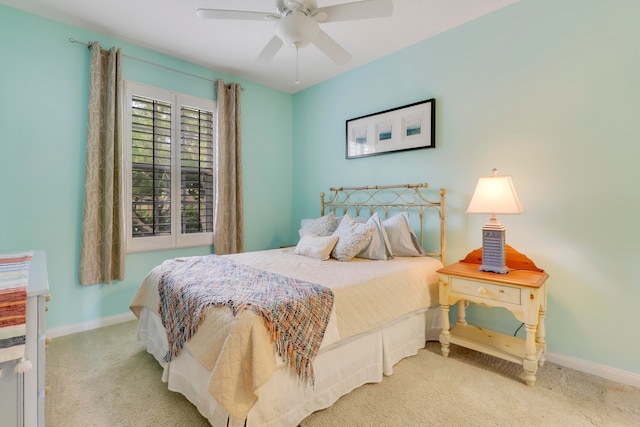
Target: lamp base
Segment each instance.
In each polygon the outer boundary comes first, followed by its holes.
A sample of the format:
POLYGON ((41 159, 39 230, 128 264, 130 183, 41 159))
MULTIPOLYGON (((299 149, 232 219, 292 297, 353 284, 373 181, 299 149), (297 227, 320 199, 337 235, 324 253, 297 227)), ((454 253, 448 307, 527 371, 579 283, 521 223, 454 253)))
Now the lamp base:
POLYGON ((493 266, 490 266, 482 264, 478 269, 480 271, 492 272, 502 274, 507 274, 510 270, 509 268, 505 266, 501 268, 493 266))
POLYGON ((505 240, 506 228, 493 217, 483 228, 482 263, 478 270, 502 274, 506 274, 510 271, 506 264, 506 249, 505 240))

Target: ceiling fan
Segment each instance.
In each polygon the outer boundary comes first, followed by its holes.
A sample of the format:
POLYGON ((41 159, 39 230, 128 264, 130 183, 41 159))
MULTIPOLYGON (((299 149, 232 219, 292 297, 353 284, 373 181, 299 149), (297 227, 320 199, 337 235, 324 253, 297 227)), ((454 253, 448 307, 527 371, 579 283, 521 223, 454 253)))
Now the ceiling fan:
POLYGON ((393 9, 392 0, 363 0, 317 8, 317 0, 301 0, 291 1, 277 0, 276 13, 270 13, 250 11, 215 9, 199 9, 196 14, 201 18, 211 19, 275 21, 275 34, 262 50, 257 59, 258 62, 269 62, 277 53, 283 45, 293 46, 298 50, 312 43, 339 66, 351 60, 351 55, 332 38, 320 28, 319 24, 333 22, 384 17, 391 16, 393 9))

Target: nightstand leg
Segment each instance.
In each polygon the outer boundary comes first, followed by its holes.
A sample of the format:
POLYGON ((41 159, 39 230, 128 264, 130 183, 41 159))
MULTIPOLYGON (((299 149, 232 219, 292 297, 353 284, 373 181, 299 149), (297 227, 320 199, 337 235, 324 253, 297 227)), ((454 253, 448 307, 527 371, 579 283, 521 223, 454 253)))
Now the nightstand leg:
POLYGON ((528 386, 533 386, 536 381, 536 374, 538 365, 536 358, 536 345, 535 340, 537 325, 532 325, 526 324, 526 341, 525 345, 526 355, 523 361, 523 365, 525 372, 525 380, 528 386))
POLYGON ((546 347, 546 341, 545 336, 546 332, 545 327, 545 310, 540 308, 539 314, 539 318, 536 336, 536 343, 543 345, 543 350, 538 362, 539 366, 542 367, 545 361, 546 347))
POLYGON ((543 284, 541 288, 540 297, 540 304, 538 316, 538 326, 536 338, 536 342, 542 345, 543 349, 542 353, 539 359, 539 366, 543 366, 545 361, 546 347, 546 342, 545 335, 546 337, 545 318, 547 302, 546 284, 543 284))
POLYGON ((466 306, 468 305, 468 301, 464 300, 460 300, 458 303, 458 317, 457 324, 463 325, 467 325, 466 318, 466 306))
POLYGON ((449 316, 450 306, 442 304, 441 306, 442 314, 442 328, 439 340, 441 344, 441 351, 444 357, 448 357, 450 352, 450 327, 449 316))

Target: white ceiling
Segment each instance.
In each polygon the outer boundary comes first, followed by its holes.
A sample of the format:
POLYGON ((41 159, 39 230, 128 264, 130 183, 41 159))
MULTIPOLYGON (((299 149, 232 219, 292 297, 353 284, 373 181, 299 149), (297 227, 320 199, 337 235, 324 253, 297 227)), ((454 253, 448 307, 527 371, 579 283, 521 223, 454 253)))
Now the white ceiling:
MULTIPOLYGON (((212 8, 255 11, 275 13, 276 0, 0 0, 1 4, 128 42, 291 93, 296 92, 486 14, 513 3, 519 0, 393 0, 394 8, 392 17, 321 24, 321 28, 352 55, 351 61, 341 66, 336 65, 312 44, 299 51, 299 85, 294 84, 296 76, 296 60, 295 49, 284 46, 268 64, 256 63, 257 57, 274 33, 274 22, 215 20, 206 20, 196 17, 198 8, 212 8)), ((355 0, 317 0, 318 7, 347 3, 355 0)), ((77 33, 68 36, 78 38, 77 33)))

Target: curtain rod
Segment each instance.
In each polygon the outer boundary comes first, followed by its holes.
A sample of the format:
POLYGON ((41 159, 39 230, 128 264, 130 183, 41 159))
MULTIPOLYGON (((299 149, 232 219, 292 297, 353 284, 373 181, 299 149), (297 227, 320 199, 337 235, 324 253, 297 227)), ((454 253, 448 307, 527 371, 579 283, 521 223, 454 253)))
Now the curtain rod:
MULTIPOLYGON (((161 68, 178 73, 200 79, 213 83, 216 83, 216 80, 214 80, 204 77, 186 72, 159 64, 139 58, 127 55, 126 54, 122 54, 123 57, 161 68)), ((70 37, 69 42, 83 45, 89 47, 91 46, 91 44, 82 42, 70 37)), ((244 91, 244 87, 241 87, 241 90, 244 91)))

